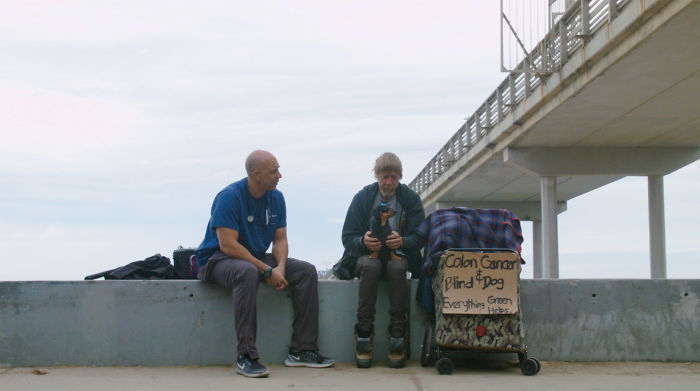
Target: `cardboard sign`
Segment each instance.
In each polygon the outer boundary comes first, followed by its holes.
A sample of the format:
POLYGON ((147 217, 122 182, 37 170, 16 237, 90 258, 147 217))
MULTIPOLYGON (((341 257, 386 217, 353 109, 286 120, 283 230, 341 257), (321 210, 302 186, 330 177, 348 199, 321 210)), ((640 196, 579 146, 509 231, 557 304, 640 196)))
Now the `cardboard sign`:
POLYGON ((444 257, 443 268, 442 301, 442 313, 447 314, 514 314, 518 312, 518 281, 520 262, 519 257, 514 252, 484 252, 446 251, 444 257))

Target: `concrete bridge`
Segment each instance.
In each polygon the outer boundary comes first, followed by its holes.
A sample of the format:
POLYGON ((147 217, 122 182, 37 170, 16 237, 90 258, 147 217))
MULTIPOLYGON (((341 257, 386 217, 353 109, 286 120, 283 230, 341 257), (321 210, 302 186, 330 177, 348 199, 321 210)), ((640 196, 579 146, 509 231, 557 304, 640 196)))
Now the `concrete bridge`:
POLYGON ((648 176, 651 278, 666 278, 663 176, 700 158, 700 22, 700 2, 696 0, 582 0, 568 2, 569 7, 543 39, 447 142, 409 185, 421 195, 427 212, 443 207, 458 206, 511 209, 523 220, 533 220, 534 278, 558 278, 558 251, 557 214, 566 210, 568 200, 627 176, 648 176))

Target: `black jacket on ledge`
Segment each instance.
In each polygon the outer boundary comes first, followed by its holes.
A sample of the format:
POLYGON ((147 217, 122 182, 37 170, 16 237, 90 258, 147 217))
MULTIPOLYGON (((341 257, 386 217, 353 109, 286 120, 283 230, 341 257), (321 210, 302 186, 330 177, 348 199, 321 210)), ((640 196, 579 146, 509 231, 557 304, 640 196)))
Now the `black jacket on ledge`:
MULTIPOLYGON (((333 273, 338 279, 345 280, 353 278, 357 258, 371 253, 362 242, 365 233, 371 229, 369 225, 373 204, 379 190, 379 184, 375 182, 365 187, 354 196, 347 213, 342 231, 342 242, 345 248, 342 258, 333 268, 333 273)), ((399 183, 396 192, 397 201, 402 207, 398 232, 405 243, 398 249, 407 255, 409 270, 413 278, 418 278, 421 266, 422 257, 420 251, 425 243, 424 238, 416 230, 425 218, 424 208, 421 200, 417 193, 404 184, 399 183)))

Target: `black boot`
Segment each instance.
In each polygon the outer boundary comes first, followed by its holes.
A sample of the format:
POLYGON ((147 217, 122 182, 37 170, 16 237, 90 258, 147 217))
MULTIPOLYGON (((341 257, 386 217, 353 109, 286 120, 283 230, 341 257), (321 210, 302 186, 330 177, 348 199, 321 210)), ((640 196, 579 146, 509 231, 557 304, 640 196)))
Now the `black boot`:
POLYGON ((374 332, 373 327, 368 331, 361 330, 356 325, 354 329, 355 347, 355 354, 356 364, 358 368, 370 368, 372 364, 373 354, 374 332))
MULTIPOLYGON (((399 336, 394 336, 390 333, 388 337, 388 351, 387 355, 388 361, 388 366, 391 368, 400 368, 404 367, 407 355, 407 333, 403 331, 403 334, 399 336)), ((399 333, 394 333, 395 335, 399 333)))

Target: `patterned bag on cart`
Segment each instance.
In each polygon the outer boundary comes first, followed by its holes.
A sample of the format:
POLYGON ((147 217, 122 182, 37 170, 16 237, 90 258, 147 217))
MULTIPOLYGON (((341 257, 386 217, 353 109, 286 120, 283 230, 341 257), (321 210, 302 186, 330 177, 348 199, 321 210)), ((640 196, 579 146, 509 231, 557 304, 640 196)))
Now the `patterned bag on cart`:
MULTIPOLYGON (((438 346, 449 348, 496 350, 506 352, 525 352, 524 337, 521 326, 519 304, 518 299, 518 312, 514 314, 492 315, 442 314, 444 263, 448 250, 442 256, 436 268, 434 277, 432 281, 432 287, 435 297, 436 322, 435 327, 435 339, 438 346)), ((519 283, 517 296, 519 296, 519 283)))

